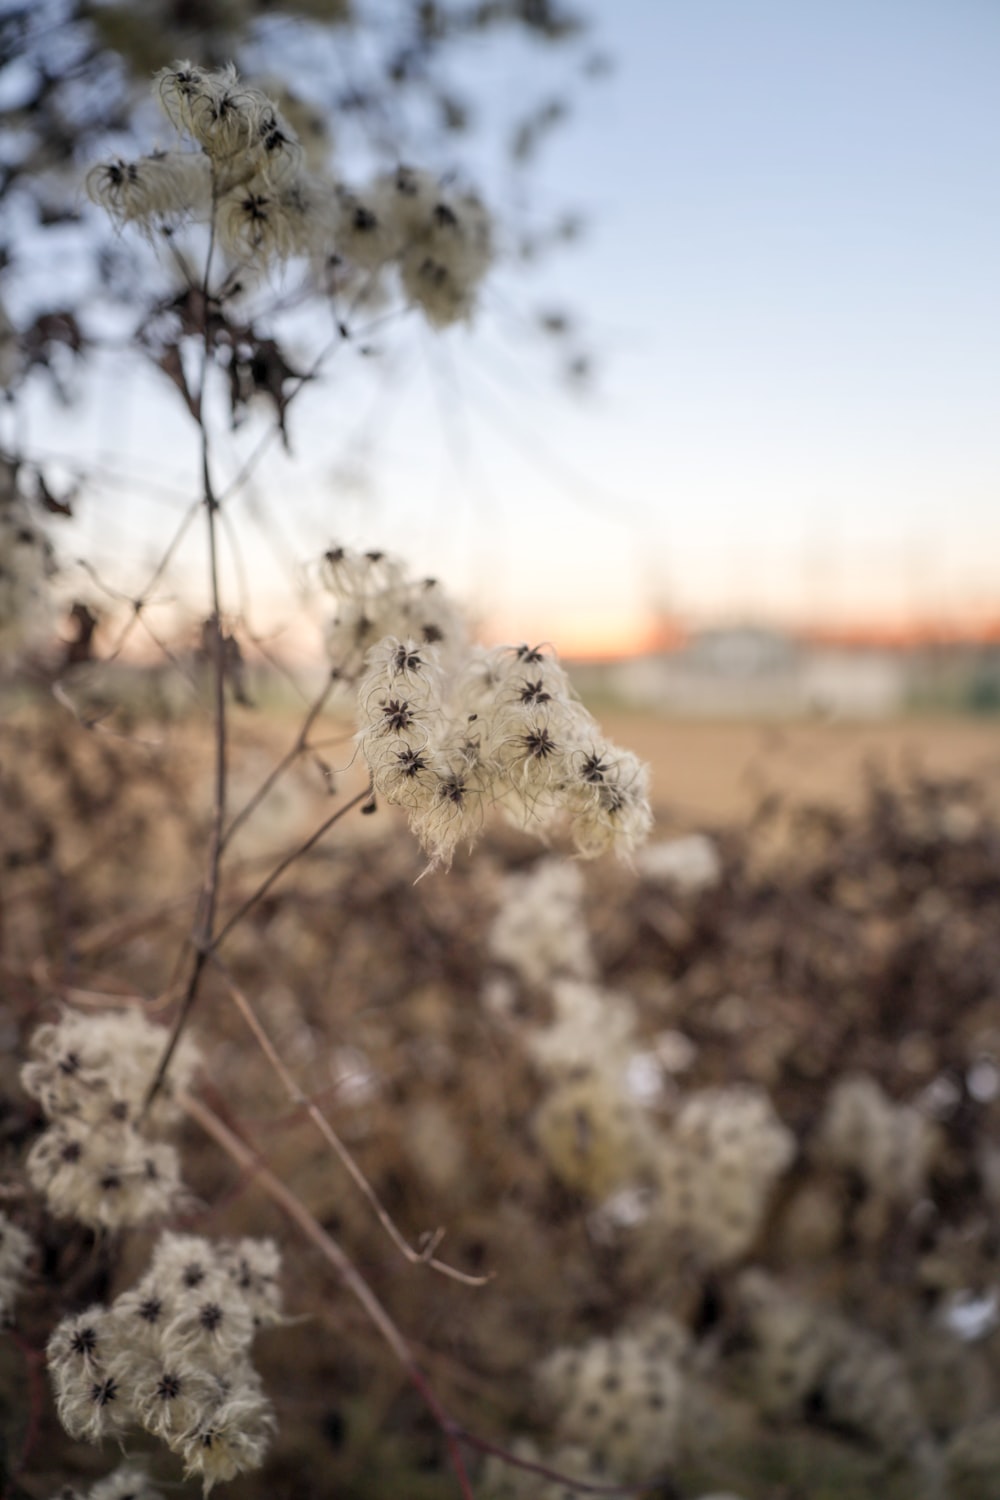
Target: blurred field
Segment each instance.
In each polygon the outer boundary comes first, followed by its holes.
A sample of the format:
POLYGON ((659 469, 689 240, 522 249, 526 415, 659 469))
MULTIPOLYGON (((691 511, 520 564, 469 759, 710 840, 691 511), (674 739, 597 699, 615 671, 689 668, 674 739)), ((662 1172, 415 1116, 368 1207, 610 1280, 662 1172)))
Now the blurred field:
MULTIPOLYGON (((853 722, 822 719, 754 722, 749 720, 703 721, 598 709, 594 710, 609 738, 639 754, 651 766, 653 799, 664 826, 681 829, 741 822, 754 814, 763 799, 776 796, 789 803, 858 809, 872 774, 896 786, 915 777, 975 782, 991 806, 1000 805, 1000 721, 948 716, 909 716, 894 720, 853 722)), ((297 721, 285 713, 249 717, 246 723, 261 754, 279 754, 294 737, 297 721)), ((345 764, 349 754, 349 727, 344 724, 338 764, 345 764)))
POLYGON ((644 714, 610 714, 601 719, 612 738, 641 755, 652 765, 654 800, 680 826, 740 820, 752 814, 762 797, 776 794, 791 801, 857 808, 864 793, 867 774, 874 770, 893 783, 915 774, 936 778, 974 779, 995 795, 1000 794, 1000 724, 959 718, 914 718, 872 723, 793 721, 784 723, 708 722, 662 719, 644 714))

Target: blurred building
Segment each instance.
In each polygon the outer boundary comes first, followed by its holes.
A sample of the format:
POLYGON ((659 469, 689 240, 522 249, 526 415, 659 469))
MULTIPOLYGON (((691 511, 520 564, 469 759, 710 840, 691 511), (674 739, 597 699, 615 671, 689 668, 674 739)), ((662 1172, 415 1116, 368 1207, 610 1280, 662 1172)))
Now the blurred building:
POLYGON ((680 643, 620 661, 575 664, 574 679, 585 693, 614 699, 627 706, 694 717, 779 717, 818 713, 849 718, 881 718, 915 710, 982 713, 1000 711, 1000 642, 959 640, 880 641, 876 639, 812 636, 761 625, 716 626, 692 632, 680 643))

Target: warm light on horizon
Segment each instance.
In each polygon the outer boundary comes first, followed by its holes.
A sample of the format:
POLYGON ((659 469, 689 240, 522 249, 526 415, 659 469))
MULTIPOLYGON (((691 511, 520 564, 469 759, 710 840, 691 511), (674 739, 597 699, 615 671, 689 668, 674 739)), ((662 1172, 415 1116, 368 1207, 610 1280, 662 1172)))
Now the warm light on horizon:
MULTIPOLYGON (((565 662, 613 662, 680 651, 705 630, 773 630, 807 646, 833 649, 902 651, 940 647, 980 647, 1000 645, 1000 612, 969 611, 962 617, 885 613, 836 618, 780 616, 767 617, 753 612, 719 612, 686 619, 667 615, 594 615, 579 611, 535 614, 516 620, 501 614, 487 618, 476 633, 483 643, 522 642, 550 645, 565 662)), ((261 650, 250 643, 246 655, 250 661, 295 663, 309 673, 322 671, 325 665, 317 619, 303 614, 270 622, 261 650)), ((127 641, 121 659, 144 667, 163 663, 162 646, 138 632, 127 641)), ((176 621, 166 634, 167 644, 183 658, 196 648, 198 634, 191 621, 176 621)))

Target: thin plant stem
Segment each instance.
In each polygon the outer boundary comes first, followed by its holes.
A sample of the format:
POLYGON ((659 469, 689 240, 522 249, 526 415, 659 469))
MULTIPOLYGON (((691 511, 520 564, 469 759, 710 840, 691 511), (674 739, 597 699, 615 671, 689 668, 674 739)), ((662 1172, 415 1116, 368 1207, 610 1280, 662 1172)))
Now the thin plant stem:
POLYGON ((670 1476, 661 1476, 632 1485, 611 1485, 580 1480, 536 1461, 523 1458, 512 1451, 470 1432, 453 1421, 450 1429, 457 1439, 483 1453, 496 1457, 509 1466, 571 1488, 574 1493, 591 1494, 601 1496, 639 1496, 655 1490, 659 1500, 678 1500, 679 1494, 670 1476))
POLYGON ((400 1364, 426 1404, 443 1435, 463 1500, 475 1500, 459 1439, 462 1431, 449 1417, 414 1358, 405 1338, 385 1308, 340 1246, 319 1223, 306 1206, 267 1166, 261 1158, 205 1104, 183 1091, 177 1098, 181 1107, 284 1212, 319 1251, 357 1302, 400 1364))
MULTIPOLYGON (((266 893, 278 878, 299 858, 310 850, 331 827, 355 807, 369 801, 372 789, 370 784, 338 809, 303 843, 284 858, 280 862, 228 919, 214 936, 205 937, 196 953, 195 962, 182 999, 179 1011, 162 1057, 147 1093, 140 1119, 144 1118, 162 1085, 177 1046, 193 1007, 197 991, 197 983, 208 959, 226 937, 266 893)), ((204 932, 204 923, 199 923, 199 929, 204 932)))
POLYGON ((488 1284, 492 1277, 469 1275, 438 1259, 433 1253, 445 1233, 440 1228, 428 1236, 422 1250, 414 1249, 400 1232, 357 1162, 323 1113, 298 1085, 271 1041, 247 997, 237 984, 226 965, 213 953, 212 961, 219 971, 230 996, 253 1035, 263 1054, 281 1081, 293 1104, 306 1112, 371 1207, 392 1242, 410 1264, 423 1264, 465 1285, 480 1286, 488 1284))
POLYGON ((321 692, 310 706, 304 721, 292 746, 273 768, 257 790, 233 818, 223 835, 222 842, 223 849, 227 846, 236 831, 255 810, 284 773, 306 749, 309 734, 326 703, 336 679, 331 673, 321 692))
POLYGON ((326 1232, 297 1195, 269 1169, 263 1159, 208 1106, 190 1094, 181 1091, 177 1103, 226 1152, 247 1178, 256 1182, 286 1214, 323 1255, 392 1352, 426 1404, 443 1435, 463 1500, 475 1500, 461 1450, 463 1444, 494 1456, 513 1467, 577 1489, 583 1493, 607 1496, 639 1496, 653 1489, 665 1494, 665 1500, 676 1500, 677 1491, 668 1475, 630 1486, 598 1484, 581 1481, 537 1462, 523 1459, 499 1445, 471 1433, 447 1414, 418 1364, 402 1332, 336 1240, 326 1232))
POLYGON ((225 686, 225 651, 222 624, 217 517, 219 503, 212 484, 209 429, 205 408, 211 352, 208 300, 216 230, 217 185, 213 179, 213 205, 202 287, 202 361, 199 388, 193 407, 201 436, 201 461, 203 490, 201 501, 206 517, 210 592, 212 612, 209 623, 213 676, 214 781, 212 819, 206 872, 193 935, 194 957, 182 1003, 163 1056, 145 1100, 143 1118, 162 1084, 197 999, 200 980, 213 934, 218 896, 226 802, 228 761, 225 686))
POLYGON ((151 591, 165 572, 178 548, 186 535, 202 504, 202 498, 198 497, 187 508, 175 532, 141 593, 132 603, 130 615, 119 634, 106 659, 110 663, 117 659, 132 632, 151 591))
POLYGON ((323 822, 310 837, 283 858, 243 903, 229 916, 215 936, 205 954, 216 951, 222 942, 288 868, 318 843, 328 830, 350 811, 369 802, 372 795, 372 786, 370 782, 365 789, 358 793, 323 822))
POLYGON ((205 409, 211 349, 208 315, 208 298, 216 228, 215 200, 217 188, 213 181, 213 209, 202 289, 202 313, 203 353, 200 386, 196 402, 197 418, 201 434, 201 453, 204 507, 206 522, 212 615, 210 619, 213 678, 215 759, 212 820, 206 875, 193 963, 184 1013, 185 1022, 195 1002, 207 946, 212 940, 218 894, 227 788, 227 727, 225 685, 225 649, 222 624, 217 516, 219 503, 214 491, 211 474, 209 429, 205 409))

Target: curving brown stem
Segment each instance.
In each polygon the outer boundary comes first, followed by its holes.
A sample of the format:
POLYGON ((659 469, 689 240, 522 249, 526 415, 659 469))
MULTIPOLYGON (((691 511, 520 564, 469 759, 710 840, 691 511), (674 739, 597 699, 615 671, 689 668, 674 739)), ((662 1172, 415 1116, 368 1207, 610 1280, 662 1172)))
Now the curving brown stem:
POLYGON ((319 1251, 388 1346, 423 1399, 443 1435, 463 1500, 475 1500, 461 1450, 460 1430, 448 1415, 415 1360, 405 1338, 387 1311, 340 1246, 319 1223, 300 1199, 274 1174, 254 1151, 208 1107, 194 1096, 181 1092, 178 1101, 183 1109, 282 1210, 319 1251))

